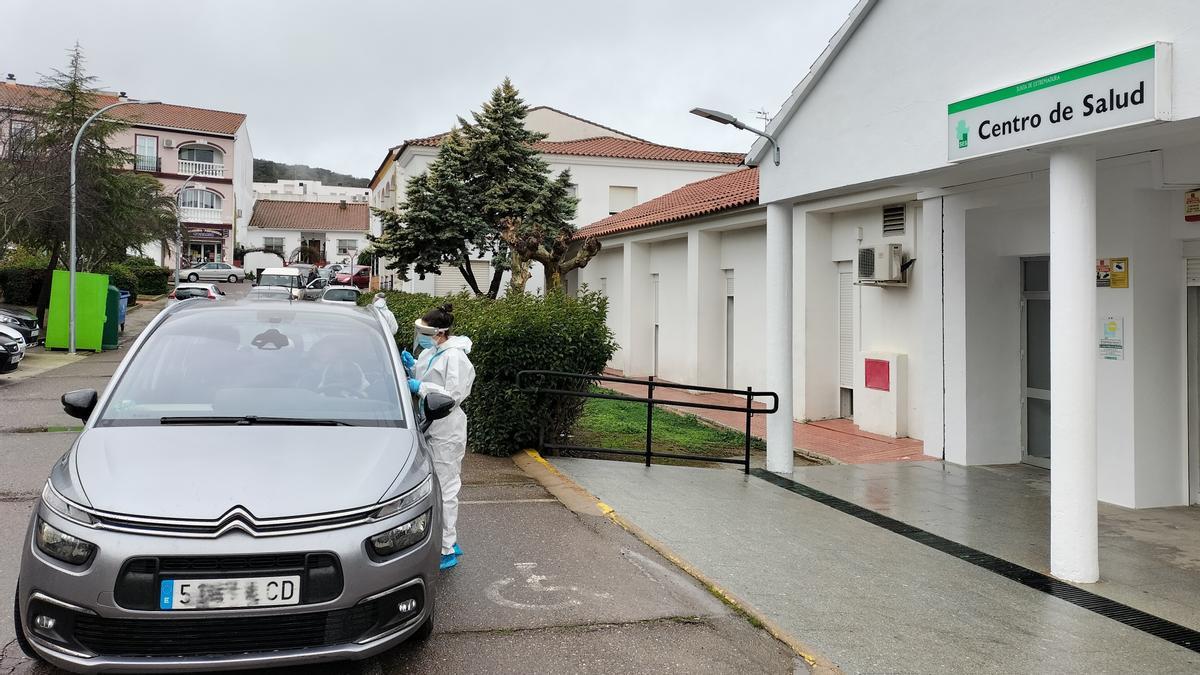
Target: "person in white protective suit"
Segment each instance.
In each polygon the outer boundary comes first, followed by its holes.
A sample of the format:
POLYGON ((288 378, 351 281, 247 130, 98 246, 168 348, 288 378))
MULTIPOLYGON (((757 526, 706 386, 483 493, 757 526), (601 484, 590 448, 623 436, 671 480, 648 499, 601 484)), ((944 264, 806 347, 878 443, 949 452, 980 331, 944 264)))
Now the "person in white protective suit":
POLYGON ((467 432, 467 419, 461 405, 470 394, 476 371, 468 357, 473 344, 468 337, 452 334, 453 317, 452 304, 448 303, 429 312, 415 322, 415 344, 422 349, 415 360, 406 350, 402 355, 405 367, 412 373, 408 382, 410 391, 423 397, 431 392, 445 393, 455 401, 456 406, 447 417, 433 422, 426 433, 440 486, 443 505, 442 557, 440 567, 446 569, 456 566, 462 551, 457 540, 456 528, 462 464, 466 450, 467 432))
POLYGON ((386 295, 383 293, 378 293, 374 296, 373 303, 374 307, 380 311, 388 328, 390 335, 394 336, 398 330, 399 327, 397 319, 386 303, 386 295))

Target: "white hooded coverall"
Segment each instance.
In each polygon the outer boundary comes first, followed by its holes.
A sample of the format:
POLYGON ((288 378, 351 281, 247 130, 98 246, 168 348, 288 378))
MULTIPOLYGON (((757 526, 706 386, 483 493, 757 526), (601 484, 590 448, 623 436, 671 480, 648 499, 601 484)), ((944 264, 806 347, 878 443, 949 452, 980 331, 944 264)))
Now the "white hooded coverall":
POLYGON ((467 419, 461 405, 470 394, 476 371, 467 356, 472 348, 472 341, 464 336, 451 336, 438 347, 422 350, 413 369, 415 377, 421 381, 419 393, 422 398, 432 391, 450 395, 457 405, 447 417, 433 422, 426 433, 432 453, 434 466, 440 484, 443 504, 443 525, 441 554, 450 554, 457 540, 456 529, 458 506, 458 496, 461 486, 461 466, 465 453, 467 437, 467 419))

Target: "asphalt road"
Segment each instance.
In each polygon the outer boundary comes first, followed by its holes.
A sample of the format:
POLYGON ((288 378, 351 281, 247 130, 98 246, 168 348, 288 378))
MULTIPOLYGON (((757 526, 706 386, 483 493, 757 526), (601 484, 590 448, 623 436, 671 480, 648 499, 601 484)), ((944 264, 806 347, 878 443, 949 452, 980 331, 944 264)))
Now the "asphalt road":
MULTIPOLYGON (((577 513, 569 510, 508 459, 469 455, 465 465, 460 518, 460 543, 465 553, 457 568, 442 573, 434 636, 424 643, 409 643, 371 660, 333 666, 275 671, 285 673, 682 673, 790 673, 807 665, 766 633, 750 625, 677 568, 606 518, 577 513)), ((123 354, 124 349, 86 357, 25 379, 0 384, 0 578, 0 674, 53 672, 22 658, 15 644, 8 598, 15 585, 23 536, 30 512, 50 466, 69 446, 76 431, 19 431, 78 426, 78 422, 62 414, 57 398, 65 390, 83 387, 101 388, 123 354)), ((158 308, 150 306, 131 314, 126 324, 131 339, 158 308)), ((249 285, 225 285, 230 300, 245 293, 249 285)))

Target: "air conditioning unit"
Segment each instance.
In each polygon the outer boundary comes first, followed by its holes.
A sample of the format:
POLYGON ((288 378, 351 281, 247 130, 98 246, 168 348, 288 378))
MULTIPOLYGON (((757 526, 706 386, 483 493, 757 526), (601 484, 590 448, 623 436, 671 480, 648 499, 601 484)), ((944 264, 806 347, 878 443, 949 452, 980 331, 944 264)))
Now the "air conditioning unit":
POLYGON ((878 246, 860 248, 858 256, 858 280, 862 282, 903 282, 903 254, 902 245, 898 243, 892 243, 878 246))
POLYGON ((173 148, 174 146, 174 141, 170 139, 164 139, 163 144, 164 148, 173 148))

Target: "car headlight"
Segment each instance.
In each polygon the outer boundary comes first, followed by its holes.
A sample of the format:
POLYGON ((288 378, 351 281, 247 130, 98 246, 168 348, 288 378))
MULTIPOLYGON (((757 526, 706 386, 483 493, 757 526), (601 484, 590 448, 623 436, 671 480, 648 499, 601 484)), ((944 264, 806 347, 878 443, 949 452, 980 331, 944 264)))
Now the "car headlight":
POLYGON ((402 512, 416 505, 431 494, 433 485, 433 474, 429 474, 419 485, 395 500, 383 506, 372 515, 372 520, 380 520, 402 512))
POLYGON ((85 563, 90 559, 96 548, 94 544, 65 533, 51 526, 39 518, 35 530, 35 540, 38 548, 44 553, 58 560, 75 565, 80 565, 85 563))
POLYGON ((44 487, 41 497, 43 504, 52 511, 67 519, 87 525, 93 525, 95 521, 90 514, 65 499, 55 491, 49 480, 44 487))
POLYGON ((370 544, 374 553, 379 556, 387 556, 408 548, 420 542, 424 537, 429 528, 431 511, 426 511, 419 516, 399 526, 370 538, 370 544))
POLYGON ((20 322, 14 317, 4 314, 0 314, 0 323, 17 324, 20 322))

